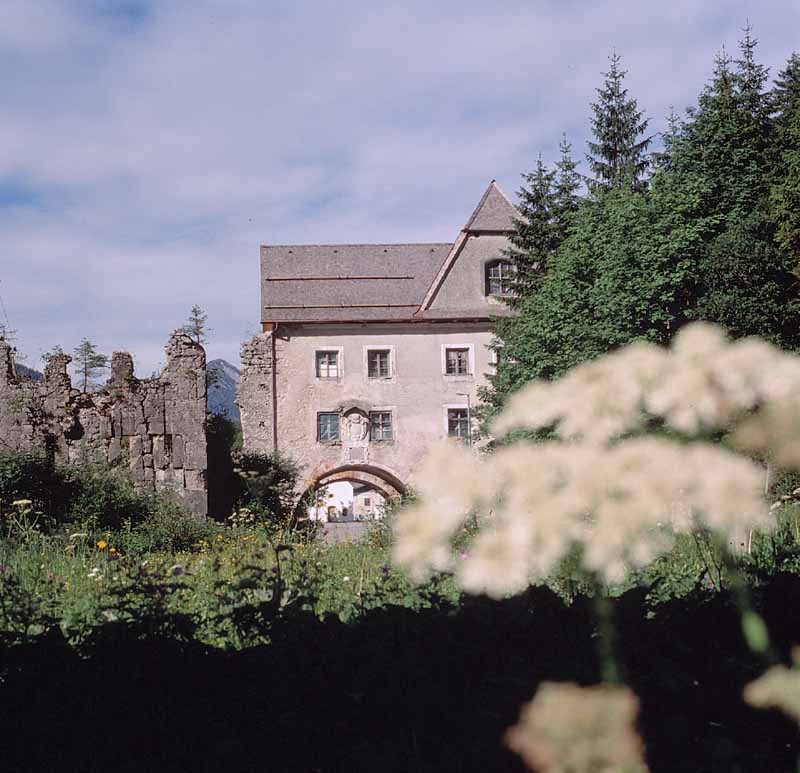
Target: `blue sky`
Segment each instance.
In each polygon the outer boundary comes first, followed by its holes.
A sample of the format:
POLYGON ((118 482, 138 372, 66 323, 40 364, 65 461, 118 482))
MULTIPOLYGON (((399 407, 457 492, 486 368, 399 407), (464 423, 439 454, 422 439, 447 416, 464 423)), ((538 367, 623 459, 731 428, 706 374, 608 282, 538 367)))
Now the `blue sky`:
POLYGON ((168 333, 183 322, 193 302, 206 308, 212 331, 208 354, 238 363, 239 342, 259 329, 258 246, 262 243, 452 240, 492 177, 511 195, 539 153, 551 160, 563 130, 582 157, 588 132, 589 105, 613 47, 622 55, 630 90, 659 131, 671 106, 681 111, 693 103, 711 71, 713 56, 724 44, 732 53, 748 18, 760 42, 758 57, 776 73, 797 44, 800 4, 795 0, 644 3, 639 0, 506 0, 502 2, 342 0, 159 0, 3 0, 0 52, 2 112, 0 119, 0 291, 29 365, 39 366, 39 354, 57 344, 70 351, 86 335, 104 351, 129 350, 142 376, 159 367, 168 333))

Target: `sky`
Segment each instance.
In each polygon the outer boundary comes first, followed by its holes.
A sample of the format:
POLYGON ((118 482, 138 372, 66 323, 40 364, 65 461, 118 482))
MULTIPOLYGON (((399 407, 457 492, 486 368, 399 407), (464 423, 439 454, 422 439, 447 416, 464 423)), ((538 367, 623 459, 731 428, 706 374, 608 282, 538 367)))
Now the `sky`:
POLYGON ((563 131, 582 159, 589 134, 589 107, 614 49, 629 72, 626 85, 659 132, 672 105, 679 112, 694 103, 722 46, 732 53, 748 19, 759 41, 759 59, 776 74, 798 43, 800 0, 678 0, 653 4, 638 0, 458 0, 368 0, 0 0, 3 22, 0 26, 0 295, 28 366, 41 367, 40 355, 57 344, 69 352, 86 336, 104 352, 131 351, 139 375, 148 376, 163 365, 166 339, 197 303, 209 313, 208 359, 222 357, 237 365, 240 342, 259 330, 259 244, 453 241, 492 178, 511 196, 539 156, 553 160, 563 131))

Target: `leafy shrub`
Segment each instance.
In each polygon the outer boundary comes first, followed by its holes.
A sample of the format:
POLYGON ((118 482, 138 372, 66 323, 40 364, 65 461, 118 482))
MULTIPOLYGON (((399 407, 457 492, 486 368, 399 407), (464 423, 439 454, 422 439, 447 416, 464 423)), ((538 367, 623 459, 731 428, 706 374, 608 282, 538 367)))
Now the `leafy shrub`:
POLYGON ((152 552, 176 552, 189 550, 201 540, 212 535, 214 528, 210 523, 199 519, 174 502, 163 500, 138 524, 129 520, 114 535, 116 541, 125 554, 142 555, 152 552))
POLYGON ((282 525, 292 518, 294 505, 296 484, 299 476, 299 468, 295 463, 279 454, 239 453, 234 457, 235 469, 240 478, 241 484, 238 503, 257 510, 263 519, 282 525))
POLYGON ((137 490, 130 479, 121 469, 99 465, 83 465, 69 468, 66 475, 71 491, 70 499, 66 504, 65 521, 88 524, 91 528, 115 530, 127 522, 140 524, 158 508, 158 500, 155 495, 137 490))
POLYGON ((35 453, 2 453, 0 457, 0 507, 8 509, 15 500, 30 499, 36 509, 51 517, 62 511, 73 493, 73 485, 65 471, 56 467, 46 455, 35 453))

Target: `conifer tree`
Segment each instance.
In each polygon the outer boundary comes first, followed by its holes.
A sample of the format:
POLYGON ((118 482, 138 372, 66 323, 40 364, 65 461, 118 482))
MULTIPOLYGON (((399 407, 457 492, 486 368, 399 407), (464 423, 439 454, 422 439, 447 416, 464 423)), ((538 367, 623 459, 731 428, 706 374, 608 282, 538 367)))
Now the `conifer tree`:
POLYGON ((521 217, 515 219, 516 232, 510 237, 511 245, 506 254, 512 261, 516 269, 513 298, 508 299, 512 306, 531 293, 540 282, 545 272, 548 260, 554 248, 551 221, 553 214, 553 200, 556 172, 548 168, 539 155, 534 171, 523 174, 524 183, 518 192, 518 209, 521 217))
POLYGON ((194 342, 200 345, 208 343, 206 334, 211 331, 206 328, 208 316, 200 305, 194 304, 191 308, 190 314, 182 329, 194 342))
POLYGON ((776 227, 776 241, 788 259, 795 274, 800 274, 800 56, 794 52, 776 79, 772 95, 775 116, 777 159, 773 185, 770 196, 770 207, 776 227))
POLYGON ((556 248, 564 241, 567 236, 570 225, 581 203, 579 192, 582 186, 582 179, 577 170, 577 164, 572 156, 572 145, 568 141, 564 133, 559 146, 560 157, 556 164, 556 175, 553 193, 553 222, 555 233, 554 239, 556 248))
POLYGON ((564 135, 559 145, 560 157, 552 170, 539 157, 534 171, 523 175, 526 184, 518 192, 518 207, 521 217, 515 221, 516 231, 511 238, 512 247, 506 253, 514 263, 517 270, 515 285, 515 296, 509 300, 510 305, 516 306, 522 298, 535 291, 546 272, 549 260, 566 237, 570 221, 579 204, 580 176, 577 172, 577 165, 571 157, 571 146, 564 135))
POLYGON ((650 159, 647 153, 652 137, 642 137, 650 122, 638 108, 637 100, 629 97, 627 89, 622 86, 627 71, 620 69, 620 57, 615 51, 610 57, 610 69, 604 74, 605 80, 603 88, 597 89, 598 99, 591 107, 593 114, 591 121, 592 133, 596 141, 588 142, 590 153, 586 156, 594 178, 590 188, 604 190, 626 187, 639 191, 645 188, 645 177, 650 166, 650 159))
POLYGON ((797 324, 794 308, 797 294, 796 281, 789 271, 790 263, 778 247, 774 217, 769 211, 768 198, 775 165, 773 122, 770 117, 774 98, 766 91, 767 69, 755 61, 756 42, 748 26, 739 45, 740 55, 734 62, 724 53, 716 58, 713 80, 703 91, 695 111, 691 111, 676 149, 675 160, 685 179, 698 178, 705 191, 702 201, 702 210, 695 222, 700 233, 705 233, 695 272, 696 301, 687 312, 688 317, 708 320, 723 325, 733 336, 758 335, 784 346, 796 346, 797 324))
POLYGON ((98 351, 96 345, 84 337, 79 346, 74 349, 75 372, 78 377, 83 392, 87 392, 90 386, 94 385, 94 380, 108 365, 108 357, 98 351))

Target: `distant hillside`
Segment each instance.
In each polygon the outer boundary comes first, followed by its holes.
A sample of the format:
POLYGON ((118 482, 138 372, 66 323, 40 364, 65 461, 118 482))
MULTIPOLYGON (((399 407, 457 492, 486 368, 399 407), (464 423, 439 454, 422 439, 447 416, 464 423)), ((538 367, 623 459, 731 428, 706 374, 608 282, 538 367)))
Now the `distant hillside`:
POLYGON ((17 374, 20 379, 25 379, 33 381, 42 381, 44 377, 43 373, 16 362, 15 367, 17 374))
POLYGON ((240 377, 240 371, 230 363, 222 359, 217 359, 209 362, 207 366, 209 373, 208 408, 214 414, 224 416, 238 423, 240 419, 239 409, 235 404, 236 392, 240 377))

